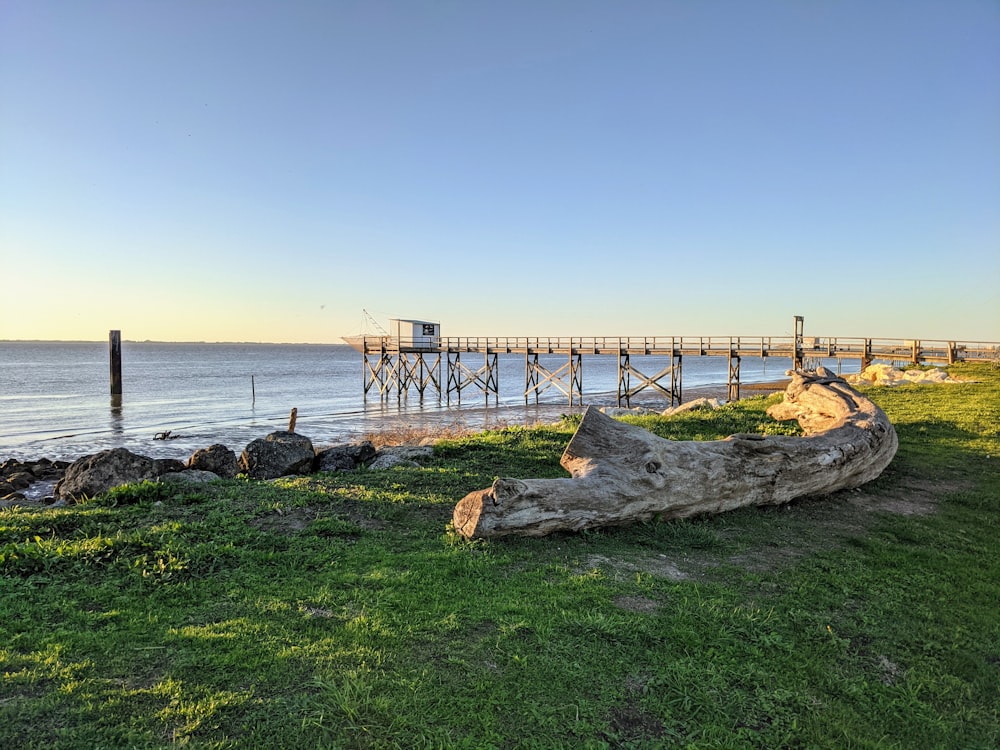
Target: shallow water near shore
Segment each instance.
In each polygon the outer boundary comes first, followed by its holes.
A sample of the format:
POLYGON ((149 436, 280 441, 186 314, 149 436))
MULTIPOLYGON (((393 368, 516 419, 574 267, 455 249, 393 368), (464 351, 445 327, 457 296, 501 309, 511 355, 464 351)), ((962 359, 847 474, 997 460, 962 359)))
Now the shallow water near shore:
MULTIPOLYGON (((611 405, 617 404, 617 357, 583 356, 584 403, 570 406, 567 396, 553 386, 525 406, 523 356, 499 357, 499 398, 487 401, 476 387, 463 388, 460 401, 428 389, 422 401, 414 390, 401 400, 394 394, 385 401, 374 391, 364 401, 362 355, 345 345, 180 344, 125 341, 122 345, 123 395, 119 404, 111 402, 108 345, 102 342, 0 342, 0 459, 73 459, 118 446, 152 457, 186 458, 196 449, 220 442, 238 452, 252 440, 287 427, 290 409, 297 408, 297 430, 318 446, 352 440, 369 433, 404 428, 453 426, 471 429, 555 421, 563 414, 581 411, 586 404, 611 405), (156 440, 156 435, 168 432, 168 440, 156 440)), ((683 393, 686 401, 707 387, 725 385, 727 374, 726 358, 685 358, 683 365, 683 393)), ((763 382, 782 378, 791 361, 777 358, 742 360, 742 383, 763 382)), ((653 375, 670 363, 662 358, 633 358, 633 366, 653 375)), ((661 409, 669 405, 662 395, 648 389, 631 403, 661 409)), ((564 357, 551 357, 541 363, 553 373, 566 363, 564 357)))

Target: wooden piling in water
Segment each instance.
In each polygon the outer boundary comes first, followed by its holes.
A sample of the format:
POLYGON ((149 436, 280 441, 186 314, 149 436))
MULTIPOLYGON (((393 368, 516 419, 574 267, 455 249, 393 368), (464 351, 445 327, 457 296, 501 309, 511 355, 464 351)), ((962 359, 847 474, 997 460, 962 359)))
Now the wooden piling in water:
POLYGON ((117 398, 120 399, 122 395, 121 345, 121 330, 110 330, 109 335, 110 382, 111 395, 113 399, 117 398))

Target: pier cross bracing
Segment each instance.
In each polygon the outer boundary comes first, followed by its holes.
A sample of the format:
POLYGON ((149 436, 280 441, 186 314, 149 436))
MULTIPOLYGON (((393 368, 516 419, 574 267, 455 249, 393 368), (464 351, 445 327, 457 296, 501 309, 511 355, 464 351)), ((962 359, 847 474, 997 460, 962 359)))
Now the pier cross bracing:
POLYGON ((526 404, 552 387, 567 397, 570 406, 583 403, 583 355, 618 357, 618 405, 626 407, 639 392, 650 390, 660 394, 673 406, 682 402, 683 361, 687 357, 726 357, 728 362, 728 400, 740 399, 740 365, 743 359, 777 357, 792 359, 793 369, 802 369, 809 360, 837 359, 839 373, 843 360, 859 360, 862 369, 877 360, 913 364, 949 364, 960 361, 1000 361, 1000 343, 804 336, 804 318, 795 315, 793 336, 671 337, 441 337, 439 323, 410 320, 390 320, 390 330, 384 334, 344 337, 345 341, 363 355, 364 398, 375 392, 383 401, 393 396, 400 400, 415 391, 422 400, 429 390, 440 399, 461 401, 463 391, 474 390, 497 401, 499 392, 499 357, 520 355, 524 360, 524 395, 526 404), (646 356, 670 363, 651 375, 640 370, 646 356), (553 370, 543 365, 539 357, 565 356, 565 364, 553 370))

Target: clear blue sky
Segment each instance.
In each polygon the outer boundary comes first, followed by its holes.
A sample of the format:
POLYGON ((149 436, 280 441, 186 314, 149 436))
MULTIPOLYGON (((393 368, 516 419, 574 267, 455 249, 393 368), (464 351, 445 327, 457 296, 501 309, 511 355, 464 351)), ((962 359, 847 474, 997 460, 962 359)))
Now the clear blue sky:
POLYGON ((1000 3, 995 0, 825 0, 469 1, 3 0, 0 11, 0 339, 104 339, 113 327, 129 339, 330 342, 361 330, 363 307, 381 320, 396 317, 440 320, 443 335, 779 335, 792 332, 792 315, 804 315, 806 334, 1000 341, 1000 3))

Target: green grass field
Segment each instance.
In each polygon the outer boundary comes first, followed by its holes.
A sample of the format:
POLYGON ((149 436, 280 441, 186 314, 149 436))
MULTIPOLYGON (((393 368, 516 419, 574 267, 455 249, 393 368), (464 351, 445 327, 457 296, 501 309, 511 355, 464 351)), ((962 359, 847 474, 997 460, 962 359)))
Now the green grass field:
MULTIPOLYGON (((73 508, 0 510, 0 748, 806 748, 996 748, 1000 743, 1000 370, 968 365, 950 371, 975 383, 868 390, 894 421, 900 438, 899 454, 881 478, 861 489, 780 507, 538 539, 465 542, 447 530, 454 504, 469 491, 488 486, 496 476, 563 477, 558 461, 574 427, 505 430, 441 443, 426 467, 288 478, 274 482, 224 481, 182 492, 150 484, 127 487, 73 508)), ((735 432, 788 430, 769 421, 760 397, 710 413, 633 420, 669 438, 710 440, 735 432)))

